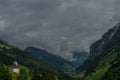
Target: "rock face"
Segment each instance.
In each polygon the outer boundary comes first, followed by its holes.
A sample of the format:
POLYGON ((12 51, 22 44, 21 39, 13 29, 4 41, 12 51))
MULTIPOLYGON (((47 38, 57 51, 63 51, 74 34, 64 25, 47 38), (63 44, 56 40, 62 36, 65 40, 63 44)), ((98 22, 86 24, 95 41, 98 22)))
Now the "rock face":
POLYGON ((112 48, 120 44, 120 23, 118 24, 113 28, 111 29, 103 35, 101 39, 97 41, 93 44, 91 45, 90 50, 90 58, 93 59, 93 58, 98 56, 103 53, 105 53, 111 49, 112 48))
POLYGON ((87 74, 93 71, 94 71, 94 68, 96 68, 96 64, 97 64, 100 58, 101 57, 102 57, 108 53, 108 51, 117 46, 120 45, 120 24, 119 22, 116 26, 109 30, 103 35, 101 39, 92 44, 90 48, 90 54, 88 58, 78 69, 79 71, 84 70, 87 72, 89 72, 85 74, 87 74))

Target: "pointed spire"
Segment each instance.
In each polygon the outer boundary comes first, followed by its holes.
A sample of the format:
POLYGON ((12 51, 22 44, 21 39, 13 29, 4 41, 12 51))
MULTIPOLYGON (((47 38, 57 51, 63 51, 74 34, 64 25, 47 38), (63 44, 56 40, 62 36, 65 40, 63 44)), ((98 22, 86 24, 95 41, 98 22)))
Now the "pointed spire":
POLYGON ((16 58, 14 62, 12 63, 17 66, 18 64, 16 58))

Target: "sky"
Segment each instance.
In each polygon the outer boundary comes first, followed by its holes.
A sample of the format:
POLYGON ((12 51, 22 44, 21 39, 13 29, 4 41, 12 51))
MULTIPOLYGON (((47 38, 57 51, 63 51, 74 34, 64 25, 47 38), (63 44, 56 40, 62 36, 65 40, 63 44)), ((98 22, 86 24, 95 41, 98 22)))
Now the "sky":
POLYGON ((24 49, 28 46, 33 46, 44 49, 52 53, 53 54, 60 56, 68 60, 74 60, 72 56, 74 51, 85 51, 89 52, 89 48, 92 43, 101 38, 102 34, 103 34, 109 29, 113 27, 118 21, 120 17, 119 12, 120 14, 120 6, 119 8, 120 1, 118 0, 0 0, 0 40, 4 40, 13 45, 21 49, 24 49))

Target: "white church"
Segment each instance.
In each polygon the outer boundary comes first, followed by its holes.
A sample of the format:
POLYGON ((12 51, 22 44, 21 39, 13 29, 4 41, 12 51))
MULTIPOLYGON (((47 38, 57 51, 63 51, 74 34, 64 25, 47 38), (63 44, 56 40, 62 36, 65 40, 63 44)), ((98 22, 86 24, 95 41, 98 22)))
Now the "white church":
POLYGON ((18 73, 18 75, 20 71, 18 67, 18 62, 15 60, 13 63, 12 70, 11 68, 12 72, 18 73))

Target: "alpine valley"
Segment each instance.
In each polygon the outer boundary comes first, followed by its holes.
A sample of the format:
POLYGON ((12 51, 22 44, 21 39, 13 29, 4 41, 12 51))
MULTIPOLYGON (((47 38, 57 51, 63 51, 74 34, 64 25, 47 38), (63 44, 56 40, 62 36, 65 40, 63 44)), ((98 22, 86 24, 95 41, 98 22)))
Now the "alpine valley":
POLYGON ((101 39, 92 44, 90 48, 90 53, 85 52, 81 52, 77 51, 73 53, 73 57, 77 60, 73 61, 69 61, 53 54, 48 52, 45 50, 35 47, 28 47, 24 50, 19 49, 11 45, 4 41, 0 40, 0 80, 120 80, 120 23, 118 23, 118 24, 104 34, 101 39), (14 67, 11 66, 14 64, 16 64, 14 71, 12 71, 10 70, 14 67), (15 71, 16 70, 18 69, 21 71, 17 73, 15 71), (12 62, 16 61, 19 63, 17 64, 12 62))

